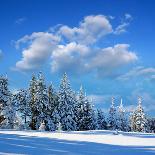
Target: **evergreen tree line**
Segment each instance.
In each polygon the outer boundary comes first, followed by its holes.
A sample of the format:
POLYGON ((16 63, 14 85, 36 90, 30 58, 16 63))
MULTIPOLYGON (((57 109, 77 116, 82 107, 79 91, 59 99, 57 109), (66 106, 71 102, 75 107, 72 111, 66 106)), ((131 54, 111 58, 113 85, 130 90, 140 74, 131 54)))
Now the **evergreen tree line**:
POLYGON ((0 79, 0 128, 7 129, 33 130, 37 130, 44 127, 45 130, 50 131, 60 130, 67 131, 71 131, 98 130, 116 130, 125 131, 148 132, 155 132, 155 119, 146 117, 141 103, 141 99, 139 98, 137 107, 130 115, 126 112, 123 106, 122 99, 120 104, 117 108, 114 102, 114 98, 112 98, 111 106, 107 115, 100 109, 95 109, 92 104, 92 103, 85 94, 82 86, 77 94, 71 87, 66 72, 62 77, 59 88, 56 92, 53 85, 54 84, 46 85, 44 77, 41 71, 37 76, 33 75, 30 81, 27 89, 22 89, 12 94, 8 87, 8 78, 1 76, 0 79))

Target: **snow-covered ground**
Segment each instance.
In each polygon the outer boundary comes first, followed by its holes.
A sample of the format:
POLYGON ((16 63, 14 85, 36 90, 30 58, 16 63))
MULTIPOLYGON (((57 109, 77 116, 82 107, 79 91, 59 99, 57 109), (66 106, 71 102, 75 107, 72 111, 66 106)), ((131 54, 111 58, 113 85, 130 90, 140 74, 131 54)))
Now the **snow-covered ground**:
POLYGON ((96 131, 74 132, 60 132, 62 133, 54 132, 48 132, 26 131, 18 131, 0 130, 0 155, 13 154, 24 154, 45 155, 43 154, 52 155, 155 155, 155 134, 131 133, 125 133, 121 132, 117 135, 115 135, 110 131, 96 131))

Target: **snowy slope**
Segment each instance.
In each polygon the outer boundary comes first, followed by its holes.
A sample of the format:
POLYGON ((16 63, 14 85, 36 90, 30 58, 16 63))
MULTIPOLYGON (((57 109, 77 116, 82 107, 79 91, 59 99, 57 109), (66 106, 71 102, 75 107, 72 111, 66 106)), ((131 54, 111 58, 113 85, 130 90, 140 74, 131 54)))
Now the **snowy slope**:
POLYGON ((115 135, 110 131, 96 131, 74 132, 63 132, 59 133, 55 132, 47 132, 25 131, 18 131, 0 130, 0 155, 11 154, 30 154, 41 155, 45 154, 58 155, 155 155, 155 134, 125 133, 121 132, 119 135, 115 135))

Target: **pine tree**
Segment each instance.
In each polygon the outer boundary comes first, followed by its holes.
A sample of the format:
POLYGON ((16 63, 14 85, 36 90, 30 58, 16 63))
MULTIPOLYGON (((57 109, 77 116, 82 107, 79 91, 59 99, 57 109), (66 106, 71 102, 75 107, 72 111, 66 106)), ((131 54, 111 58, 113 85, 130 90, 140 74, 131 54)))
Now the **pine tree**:
POLYGON ((12 95, 6 103, 4 108, 3 109, 2 113, 4 117, 4 119, 1 124, 2 129, 3 128, 10 129, 14 129, 14 128, 16 121, 16 106, 14 100, 14 95, 12 95))
POLYGON ((117 124, 118 130, 124 131, 128 131, 129 130, 128 121, 125 110, 123 106, 122 100, 121 98, 121 102, 118 108, 118 112, 116 113, 118 113, 117 118, 117 124))
POLYGON ((108 127, 110 130, 114 130, 117 129, 117 115, 115 106, 114 102, 114 98, 112 96, 112 103, 109 111, 108 120, 107 118, 108 127))
POLYGON ((81 131, 84 130, 94 130, 96 127, 95 117, 95 113, 92 107, 92 106, 84 93, 83 89, 81 86, 80 91, 78 97, 78 99, 76 107, 76 117, 77 125, 77 129, 81 131))
POLYGON ((16 96, 15 99, 15 101, 17 105, 18 109, 17 109, 20 114, 20 115, 23 120, 23 128, 25 129, 29 129, 30 122, 31 110, 30 103, 29 105, 28 98, 28 92, 26 90, 22 89, 14 96, 16 96))
POLYGON ((47 90, 44 78, 42 73, 40 71, 37 82, 36 95, 36 100, 37 116, 36 129, 38 129, 42 121, 44 121, 46 125, 47 121, 47 115, 48 103, 48 99, 47 90))
POLYGON ((16 111, 14 103, 12 99, 13 99, 13 95, 10 92, 8 88, 8 81, 7 77, 1 77, 0 80, 0 124, 2 128, 7 128, 11 129, 14 128, 14 122, 16 111))
POLYGON ((32 78, 29 85, 28 94, 28 100, 31 110, 31 117, 30 126, 32 130, 36 130, 37 115, 37 111, 36 98, 37 81, 35 75, 32 75, 32 78))
POLYGON ((142 104, 142 101, 140 97, 138 99, 138 105, 135 111, 132 113, 131 118, 131 127, 132 131, 141 132, 146 132, 147 128, 147 121, 143 108, 141 102, 142 104))
POLYGON ((57 119, 53 117, 55 117, 54 115, 54 111, 58 106, 59 102, 58 101, 58 96, 54 89, 53 85, 51 84, 48 88, 47 93, 48 91, 48 105, 47 109, 48 107, 47 112, 47 130, 54 131, 52 130, 56 130, 56 126, 57 122, 55 119, 57 119))
POLYGON ((98 130, 102 130, 107 129, 107 124, 103 111, 101 109, 97 109, 97 128, 98 130))
POLYGON ((57 108, 54 113, 58 122, 60 122, 62 126, 62 130, 68 130, 66 131, 72 130, 76 130, 75 113, 75 99, 73 93, 73 91, 71 89, 70 84, 67 77, 67 74, 65 73, 62 78, 58 94, 58 98, 59 104, 57 108))
POLYGON ((2 77, 1 75, 0 80, 0 124, 4 121, 5 117, 3 114, 5 108, 8 104, 9 101, 10 103, 10 99, 11 95, 8 88, 8 78, 6 77, 2 77))

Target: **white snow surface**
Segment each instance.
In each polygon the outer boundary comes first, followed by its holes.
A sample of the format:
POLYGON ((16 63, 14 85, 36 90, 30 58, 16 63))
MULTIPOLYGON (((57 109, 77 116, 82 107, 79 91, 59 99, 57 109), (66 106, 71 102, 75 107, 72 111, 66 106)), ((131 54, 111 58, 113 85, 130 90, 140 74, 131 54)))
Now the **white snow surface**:
POLYGON ((50 132, 28 131, 24 131, 4 130, 0 130, 0 155, 6 155, 10 154, 14 155, 19 154, 23 154, 46 155, 155 155, 155 134, 139 133, 129 133, 121 132, 117 135, 113 135, 114 131, 88 131, 66 132, 50 132))

